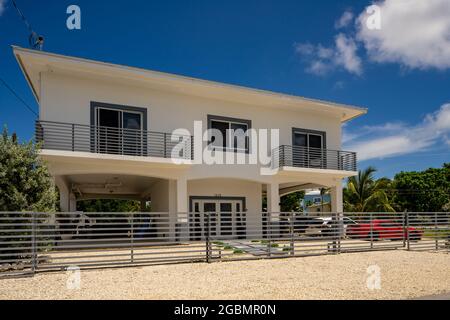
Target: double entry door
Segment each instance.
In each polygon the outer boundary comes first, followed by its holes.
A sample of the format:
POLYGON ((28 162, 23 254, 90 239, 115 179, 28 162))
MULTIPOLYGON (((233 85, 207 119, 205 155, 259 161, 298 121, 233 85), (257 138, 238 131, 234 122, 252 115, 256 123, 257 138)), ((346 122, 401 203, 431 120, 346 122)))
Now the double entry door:
POLYGON ((212 237, 227 239, 231 239, 235 237, 241 238, 245 236, 246 228, 246 218, 243 206, 243 200, 208 199, 198 199, 193 201, 193 211, 190 215, 190 225, 191 239, 198 240, 207 230, 207 214, 209 217, 209 235, 212 237))

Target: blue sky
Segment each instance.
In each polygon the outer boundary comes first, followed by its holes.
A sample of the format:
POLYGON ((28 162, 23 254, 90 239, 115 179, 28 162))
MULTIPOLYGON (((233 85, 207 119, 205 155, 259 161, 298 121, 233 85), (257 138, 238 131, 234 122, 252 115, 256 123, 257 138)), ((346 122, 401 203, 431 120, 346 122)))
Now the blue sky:
MULTIPOLYGON (((408 9, 396 7, 392 0, 378 2, 381 13, 381 30, 371 32, 363 28, 364 11, 371 1, 267 1, 261 0, 197 1, 87 1, 81 0, 61 1, 38 1, 16 0, 19 6, 36 31, 46 37, 44 50, 58 53, 117 63, 223 82, 366 107, 370 109, 367 115, 350 122, 345 126, 345 149, 357 149, 364 160, 359 163, 360 169, 372 164, 379 169, 378 176, 391 176, 402 170, 421 170, 430 167, 440 167, 444 161, 450 161, 450 104, 450 61, 450 4, 448 0, 400 0, 408 9), (74 3, 82 9, 81 30, 68 30, 66 26, 66 8, 74 3)), ((37 106, 12 54, 10 45, 28 46, 28 33, 10 1, 0 0, 0 77, 5 80, 37 111, 37 106)), ((33 137, 35 116, 0 84, 0 125, 5 124, 21 138, 27 140, 33 137)))

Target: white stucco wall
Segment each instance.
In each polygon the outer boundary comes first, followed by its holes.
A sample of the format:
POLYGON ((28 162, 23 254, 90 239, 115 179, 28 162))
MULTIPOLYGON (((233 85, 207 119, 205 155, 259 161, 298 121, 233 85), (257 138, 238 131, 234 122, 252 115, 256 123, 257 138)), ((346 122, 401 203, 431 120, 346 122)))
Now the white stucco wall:
POLYGON ((52 73, 42 73, 40 113, 41 120, 86 124, 90 124, 90 102, 93 101, 147 108, 148 112, 148 131, 170 132, 178 128, 185 128, 193 132, 193 121, 202 120, 206 130, 208 114, 218 115, 251 120, 253 128, 275 128, 280 129, 280 143, 292 145, 292 127, 325 131, 327 135, 327 149, 341 149, 341 125, 340 120, 334 116, 319 112, 296 111, 279 108, 262 107, 257 105, 244 104, 198 97, 178 93, 158 91, 143 87, 126 85, 103 80, 94 80, 52 73))
MULTIPOLYGON (((170 132, 179 128, 186 128, 193 134, 194 121, 203 121, 203 130, 207 129, 207 114, 251 120, 253 129, 280 129, 280 144, 292 145, 292 127, 299 128, 326 131, 327 149, 341 150, 341 121, 335 113, 328 113, 322 110, 313 111, 295 110, 281 106, 271 107, 248 103, 239 103, 216 99, 194 96, 180 88, 177 93, 164 91, 136 84, 130 85, 126 79, 111 79, 101 78, 93 79, 76 75, 67 75, 56 71, 54 72, 41 72, 40 95, 40 120, 83 124, 90 125, 91 107, 92 101, 144 108, 147 108, 147 129, 151 131, 170 132)), ((261 212, 261 183, 280 183, 287 182, 310 183, 314 182, 329 185, 334 182, 323 175, 311 173, 276 176, 260 176, 259 166, 249 165, 240 166, 194 165, 176 174, 188 179, 188 195, 200 195, 246 196, 249 215, 261 212), (222 178, 233 178, 242 180, 226 180, 222 178)), ((153 187, 151 195, 159 199, 153 203, 154 211, 176 211, 176 181, 170 180, 153 187)), ((162 178, 174 179, 174 173, 170 168, 156 169, 162 178), (169 170, 171 175, 165 174, 164 170, 169 170)), ((125 173, 137 167, 129 165, 124 167, 125 173)), ((107 173, 109 168, 102 169, 107 173)))

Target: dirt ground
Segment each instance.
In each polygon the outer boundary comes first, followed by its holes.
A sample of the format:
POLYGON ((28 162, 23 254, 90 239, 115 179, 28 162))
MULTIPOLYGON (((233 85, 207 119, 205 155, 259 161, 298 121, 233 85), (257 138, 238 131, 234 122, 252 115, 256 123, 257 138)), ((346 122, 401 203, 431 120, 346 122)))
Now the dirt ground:
POLYGON ((196 263, 113 269, 83 270, 80 274, 80 287, 77 286, 77 274, 65 272, 42 273, 30 278, 0 279, 0 299, 402 299, 450 293, 450 257, 449 253, 423 252, 411 252, 400 250, 395 250, 297 258, 248 261, 220 262, 210 264, 196 263))

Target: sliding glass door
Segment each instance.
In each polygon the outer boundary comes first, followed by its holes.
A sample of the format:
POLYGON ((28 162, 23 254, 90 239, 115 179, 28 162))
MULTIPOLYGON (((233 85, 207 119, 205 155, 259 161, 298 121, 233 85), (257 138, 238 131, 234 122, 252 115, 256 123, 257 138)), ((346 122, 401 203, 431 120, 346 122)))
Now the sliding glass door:
POLYGON ((293 131, 293 149, 292 153, 293 165, 298 167, 319 168, 323 168, 325 163, 325 150, 324 152, 325 144, 325 133, 320 133, 310 132, 299 129, 293 131))
POLYGON ((144 148, 143 117, 142 113, 99 107, 95 111, 96 136, 95 138, 96 152, 101 153, 131 155, 143 155, 144 152, 144 148))

